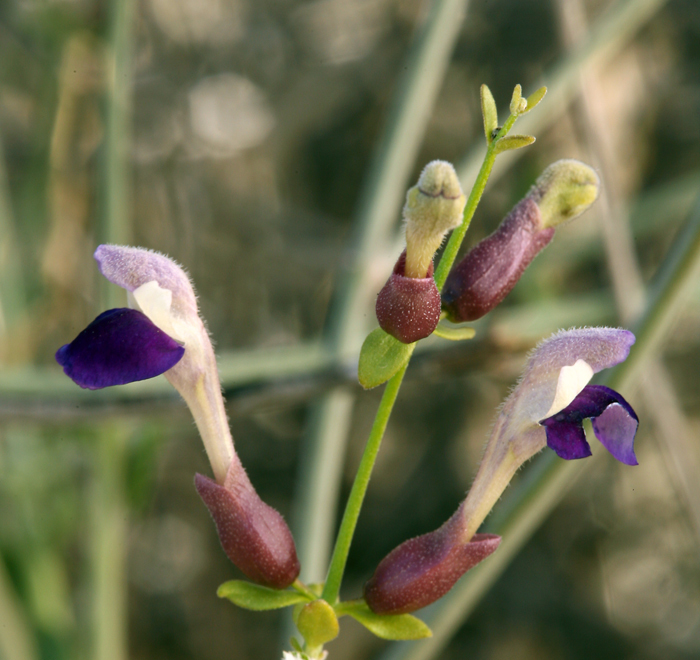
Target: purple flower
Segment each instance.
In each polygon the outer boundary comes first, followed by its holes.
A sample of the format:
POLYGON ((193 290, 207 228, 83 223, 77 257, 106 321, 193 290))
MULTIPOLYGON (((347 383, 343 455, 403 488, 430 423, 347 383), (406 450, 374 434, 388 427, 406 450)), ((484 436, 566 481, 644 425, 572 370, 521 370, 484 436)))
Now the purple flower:
POLYGON ((94 255, 102 273, 109 281, 126 289, 131 309, 112 309, 101 314, 71 342, 57 350, 56 357, 66 374, 82 387, 96 389, 150 378, 163 374, 182 396, 192 413, 203 441, 216 481, 197 474, 195 486, 215 521, 222 545, 230 559, 251 579, 266 585, 281 588, 290 585, 299 574, 299 565, 291 533, 280 514, 260 500, 241 465, 235 452, 225 410, 214 351, 205 326, 198 313, 194 289, 184 270, 168 257, 145 249, 102 244, 94 255))
POLYGON ((609 388, 599 385, 587 385, 565 409, 539 422, 546 429, 547 443, 561 458, 568 459, 584 458, 592 454, 582 426, 583 419, 590 418, 595 436, 616 459, 628 465, 638 465, 632 443, 638 424, 638 418, 635 412, 620 394, 609 388))
POLYGON ((169 257, 146 249, 112 245, 100 245, 95 252, 95 258, 102 273, 108 280, 126 290, 130 309, 110 310, 100 315, 73 341, 57 350, 56 358, 66 374, 82 387, 95 389, 147 379, 163 374, 182 396, 192 412, 202 438, 217 481, 222 482, 234 455, 233 442, 226 417, 214 351, 205 326, 199 315, 194 289, 185 271, 169 257))
POLYGON ((614 457, 628 465, 637 465, 633 444, 638 422, 637 416, 621 395, 607 387, 588 384, 593 374, 625 360, 636 338, 628 330, 605 328, 586 328, 559 332, 541 343, 530 356, 520 381, 504 404, 496 421, 473 485, 458 511, 439 529, 406 542, 390 553, 380 564, 364 591, 368 605, 378 613, 408 612, 431 603, 449 590, 464 572, 486 557, 497 548, 500 539, 493 535, 474 534, 500 497, 518 468, 547 445, 564 459, 582 458, 591 454, 582 426, 583 419, 591 417, 595 435, 614 457))

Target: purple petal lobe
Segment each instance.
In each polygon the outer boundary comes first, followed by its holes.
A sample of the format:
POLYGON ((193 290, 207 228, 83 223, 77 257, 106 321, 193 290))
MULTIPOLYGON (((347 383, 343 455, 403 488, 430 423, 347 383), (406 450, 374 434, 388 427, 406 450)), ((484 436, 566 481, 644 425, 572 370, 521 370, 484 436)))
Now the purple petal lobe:
POLYGON ((599 417, 592 420, 592 426, 596 436, 603 446, 619 461, 627 465, 639 465, 634 450, 633 443, 638 425, 638 420, 635 413, 620 396, 621 402, 612 403, 599 417))
POLYGON ((143 313, 133 309, 119 308, 106 311, 101 314, 69 344, 65 345, 58 350, 55 357, 68 376, 81 387, 94 390, 151 378, 161 374, 173 367, 182 357, 185 349, 151 322, 143 313))
POLYGON ((560 457, 567 459, 581 458, 590 455, 590 449, 587 444, 582 426, 583 419, 592 417, 592 424, 595 435, 607 450, 618 460, 628 465, 638 465, 633 446, 638 420, 634 411, 621 395, 608 387, 597 385, 587 385, 567 408, 539 423, 546 427, 547 443, 560 457))
POLYGON ((447 593, 463 574, 494 552, 500 543, 501 537, 490 534, 475 534, 467 544, 462 539, 464 523, 460 510, 438 530, 408 540, 397 547, 382 560, 364 589, 364 598, 370 608, 377 614, 398 614, 411 612, 427 606, 447 593))
POLYGON ((583 458, 590 456, 592 452, 586 440, 581 421, 574 421, 570 422, 564 421, 560 422, 555 420, 557 415, 542 422, 546 429, 547 445, 561 458, 568 460, 583 458))

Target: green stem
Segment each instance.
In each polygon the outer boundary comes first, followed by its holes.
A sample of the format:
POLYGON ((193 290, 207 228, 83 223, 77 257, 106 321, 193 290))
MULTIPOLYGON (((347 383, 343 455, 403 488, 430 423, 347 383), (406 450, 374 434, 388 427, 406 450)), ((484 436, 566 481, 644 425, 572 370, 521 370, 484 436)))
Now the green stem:
POLYGON ((346 506, 334 549, 322 597, 333 606, 337 601, 351 543, 374 465, 388 421, 409 361, 389 380, 384 391, 346 506))
POLYGON ((317 595, 310 590, 307 586, 298 579, 290 586, 298 592, 311 600, 316 600, 317 595))
POLYGON ((462 223, 451 235, 435 273, 435 279, 438 290, 441 290, 453 265, 480 200, 482 196, 497 156, 495 148, 496 143, 508 133, 517 119, 517 115, 511 115, 499 132, 497 138, 492 141, 488 148, 483 162, 465 206, 462 223))
MULTIPOLYGON (((408 358, 401 370, 388 381, 371 430, 346 507, 334 549, 322 597, 333 606, 337 601, 350 547, 371 474, 389 418, 413 350, 412 348, 408 358)), ((508 133, 517 119, 517 115, 510 115, 494 140, 490 144, 480 171, 466 203, 463 222, 453 233, 442 257, 435 278, 438 288, 442 288, 483 193, 497 155, 495 148, 496 142, 508 133)))
POLYGON ((93 606, 92 610, 93 624, 93 660, 124 660, 128 657, 127 640, 126 550, 128 531, 128 513, 124 489, 126 458, 127 430, 121 423, 115 422, 102 431, 97 438, 92 499, 92 534, 93 606))

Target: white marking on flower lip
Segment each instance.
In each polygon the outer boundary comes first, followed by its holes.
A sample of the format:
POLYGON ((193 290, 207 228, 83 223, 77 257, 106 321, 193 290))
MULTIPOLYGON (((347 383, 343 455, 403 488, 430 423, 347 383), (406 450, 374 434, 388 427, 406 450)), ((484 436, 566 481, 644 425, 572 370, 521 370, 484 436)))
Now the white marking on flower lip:
POLYGON ((172 298, 172 291, 160 287, 157 281, 153 280, 141 285, 132 292, 128 293, 129 306, 141 311, 161 330, 177 341, 182 342, 182 338, 175 328, 171 314, 172 298))
POLYGON ((559 374, 555 395, 551 406, 549 410, 541 419, 545 419, 559 412, 568 406, 584 388, 592 378, 594 372, 590 365, 582 359, 578 359, 573 365, 562 367, 559 374))

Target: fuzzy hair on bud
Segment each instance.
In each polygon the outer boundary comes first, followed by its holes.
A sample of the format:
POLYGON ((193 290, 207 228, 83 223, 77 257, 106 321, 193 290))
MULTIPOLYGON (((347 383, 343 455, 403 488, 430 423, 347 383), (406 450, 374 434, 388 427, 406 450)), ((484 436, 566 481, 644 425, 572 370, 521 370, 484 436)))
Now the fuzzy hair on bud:
POLYGON ((301 571, 292 534, 279 512, 263 502, 254 489, 238 460, 234 459, 229 469, 223 486, 200 474, 195 475, 195 486, 214 520, 222 547, 229 558, 249 579, 268 587, 282 589, 293 583, 301 571))
POLYGON ((597 198, 600 182, 594 170, 584 163, 574 160, 560 160, 547 167, 526 196, 510 212, 495 232, 475 246, 449 274, 442 295, 443 308, 453 322, 473 321, 483 316, 497 306, 513 288, 535 256, 550 242, 558 225, 583 213, 597 198))
POLYGON ((371 579, 365 584, 364 597, 369 607, 377 614, 399 614, 412 612, 422 608, 437 600, 449 591, 461 576, 495 551, 500 543, 501 537, 490 534, 475 534, 470 541, 464 542, 465 522, 461 508, 439 529, 404 542, 387 555, 380 563, 371 579))
POLYGON ((446 233, 460 225, 466 200, 454 168, 449 162, 436 160, 427 164, 420 175, 417 185, 408 191, 405 205, 403 211, 406 227, 407 256, 406 263, 406 276, 413 278, 424 278, 435 252, 441 244, 446 233))
POLYGON ((376 303, 376 315, 381 328, 386 332, 405 344, 409 344, 429 336, 436 328, 440 318, 441 304, 440 295, 433 278, 433 264, 430 260, 427 276, 422 278, 410 278, 405 275, 406 261, 406 252, 404 251, 399 258, 389 279, 378 295, 376 303))
POLYGON ((497 306, 513 288, 526 268, 534 258, 551 240, 554 234, 554 228, 543 228, 538 205, 527 196, 514 207, 496 231, 473 248, 450 273, 443 290, 442 303, 451 320, 456 322, 473 321, 483 316, 497 306))

